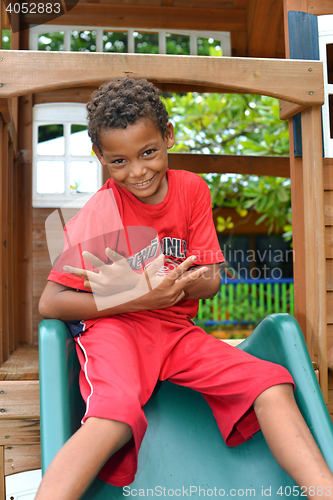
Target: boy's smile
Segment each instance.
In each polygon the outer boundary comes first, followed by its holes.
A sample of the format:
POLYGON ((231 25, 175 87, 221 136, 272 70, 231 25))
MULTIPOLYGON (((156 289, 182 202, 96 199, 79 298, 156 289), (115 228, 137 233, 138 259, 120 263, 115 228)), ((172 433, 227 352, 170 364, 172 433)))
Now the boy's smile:
POLYGON ((144 203, 157 204, 163 201, 168 189, 166 173, 168 165, 167 150, 174 146, 174 130, 171 123, 167 123, 167 131, 164 138, 151 119, 147 118, 139 120, 123 129, 106 129, 101 132, 100 139, 102 153, 93 145, 93 149, 102 165, 108 168, 110 175, 118 185, 128 190, 144 203))

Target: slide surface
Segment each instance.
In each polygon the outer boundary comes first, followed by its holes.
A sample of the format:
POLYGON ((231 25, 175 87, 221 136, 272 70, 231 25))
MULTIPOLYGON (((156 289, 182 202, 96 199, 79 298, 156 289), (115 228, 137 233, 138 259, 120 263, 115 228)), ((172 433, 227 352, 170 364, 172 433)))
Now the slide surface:
MULTIPOLYGON (((96 479, 84 497, 85 500, 112 500, 137 497, 214 497, 249 497, 278 499, 299 496, 305 497, 292 480, 279 466, 269 451, 261 432, 242 445, 230 448, 225 445, 210 409, 202 396, 188 389, 164 381, 155 391, 152 397, 145 407, 145 412, 148 422, 148 429, 140 449, 138 471, 134 483, 124 489, 111 486, 96 479)), ((40 325, 40 374, 42 465, 44 471, 60 447, 80 425, 80 420, 84 412, 84 405, 79 392, 78 383, 79 368, 74 343, 65 325, 58 320, 43 320, 40 325)), ((333 471, 333 426, 320 390, 299 325, 292 316, 285 314, 277 314, 266 317, 248 338, 238 347, 258 357, 281 364, 291 372, 296 384, 295 398, 329 466, 333 471)))

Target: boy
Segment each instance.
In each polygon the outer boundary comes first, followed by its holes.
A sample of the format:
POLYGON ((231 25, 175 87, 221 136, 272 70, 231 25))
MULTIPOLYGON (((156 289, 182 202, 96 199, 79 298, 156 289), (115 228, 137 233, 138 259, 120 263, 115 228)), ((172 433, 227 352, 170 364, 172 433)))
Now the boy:
POLYGON ((82 427, 62 448, 46 472, 35 499, 79 499, 96 475, 105 481, 120 487, 134 481, 139 447, 146 429, 146 422, 142 408, 149 398, 158 380, 168 380, 200 391, 210 405, 226 443, 233 447, 248 439, 261 428, 271 450, 279 463, 300 486, 323 487, 327 498, 333 494, 333 478, 298 410, 293 397, 293 379, 283 367, 257 359, 208 335, 189 320, 196 315, 199 298, 213 297, 220 287, 218 264, 224 260, 216 236, 212 220, 210 195, 206 184, 200 177, 188 172, 168 170, 167 150, 174 146, 174 132, 156 88, 145 80, 120 78, 101 87, 88 105, 88 131, 96 154, 103 166, 108 168, 111 178, 66 227, 65 250, 52 271, 40 301, 40 312, 45 317, 66 320, 74 334, 81 367, 80 387, 87 406, 82 427))

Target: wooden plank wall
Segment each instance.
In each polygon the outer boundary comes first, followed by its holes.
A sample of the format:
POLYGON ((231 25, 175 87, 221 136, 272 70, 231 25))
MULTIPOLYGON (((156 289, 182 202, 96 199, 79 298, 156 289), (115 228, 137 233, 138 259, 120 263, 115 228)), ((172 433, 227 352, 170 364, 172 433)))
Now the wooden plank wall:
POLYGON ((32 253, 33 269, 33 289, 32 293, 33 297, 33 342, 38 343, 38 325, 42 318, 38 311, 38 302, 47 282, 47 278, 50 272, 52 267, 49 256, 47 245, 45 230, 45 222, 48 216, 57 209, 53 208, 34 208, 32 212, 33 216, 33 249, 32 253))
POLYGON ((16 137, 15 128, 10 126, 12 122, 12 117, 10 107, 10 103, 5 98, 0 101, 0 141, 1 159, 0 182, 0 211, 1 229, 0 252, 0 275, 1 279, 0 302, 1 306, 0 329, 0 364, 2 364, 17 347, 19 342, 17 318, 19 314, 18 309, 17 255, 18 248, 17 215, 17 204, 18 200, 17 187, 18 180, 14 144, 16 144, 16 137))
POLYGON ((333 272, 333 158, 326 158, 324 161, 324 196, 325 218, 325 243, 326 265, 326 278, 327 300, 327 323, 328 345, 328 352, 333 348, 333 272))

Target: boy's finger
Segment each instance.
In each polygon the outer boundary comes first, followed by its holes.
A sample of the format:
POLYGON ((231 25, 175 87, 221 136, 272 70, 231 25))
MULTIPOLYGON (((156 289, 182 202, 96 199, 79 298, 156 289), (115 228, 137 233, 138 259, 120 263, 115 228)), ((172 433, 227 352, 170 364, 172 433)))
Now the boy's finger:
POLYGON ((64 266, 63 269, 64 271, 79 277, 82 278, 86 279, 88 278, 87 271, 79 268, 75 268, 71 266, 64 266))
POLYGON ((173 303, 173 305, 177 304, 178 302, 184 298, 185 294, 184 290, 183 289, 173 303))
POLYGON ((88 289, 92 291, 92 289, 89 281, 85 280, 87 281, 84 281, 84 286, 88 289))
POLYGON ((125 258, 125 257, 117 253, 113 250, 109 248, 106 248, 105 252, 107 256, 108 257, 114 262, 115 262, 126 259, 125 258))
POLYGON ((64 265, 63 270, 78 277, 82 278, 91 282, 94 282, 99 275, 98 273, 95 273, 91 271, 84 270, 79 268, 75 268, 70 266, 65 266, 64 265))
POLYGON ((150 264, 145 269, 147 270, 149 277, 152 277, 158 270, 161 266, 163 266, 165 256, 162 254, 161 254, 150 264))
POLYGON ((182 288, 183 288, 193 281, 197 280, 199 278, 206 273, 209 269, 205 267, 204 267, 185 275, 187 276, 180 277, 176 280, 176 284, 180 284, 182 288))
POLYGON ((90 262, 94 267, 99 268, 105 266, 106 264, 100 260, 100 259, 89 252, 88 251, 84 251, 82 254, 84 258, 90 262))
POLYGON ((167 276, 175 281, 177 279, 194 264, 196 260, 196 256, 192 256, 188 258, 177 267, 171 272, 167 276))

